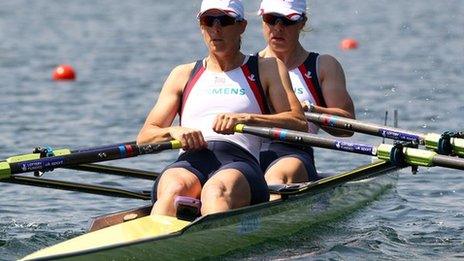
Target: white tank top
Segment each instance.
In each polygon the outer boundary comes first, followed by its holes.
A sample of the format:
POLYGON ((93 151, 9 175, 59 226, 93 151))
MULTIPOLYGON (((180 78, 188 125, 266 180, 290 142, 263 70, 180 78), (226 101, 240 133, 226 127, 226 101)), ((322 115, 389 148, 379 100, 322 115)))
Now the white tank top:
MULTIPOLYGON (((214 121, 219 113, 246 113, 263 114, 260 105, 248 81, 255 81, 253 74, 249 75, 247 79, 243 70, 243 66, 232 70, 224 72, 214 72, 207 69, 203 70, 190 90, 183 106, 181 118, 181 126, 201 130, 206 141, 225 141, 233 143, 243 148, 249 152, 257 159, 259 159, 259 152, 261 147, 262 139, 256 136, 245 134, 241 134, 225 135, 214 132, 212 128, 214 121)), ((246 56, 244 64, 248 61, 249 56, 246 56)))
MULTIPOLYGON (((310 81, 311 79, 311 73, 309 70, 304 76, 299 69, 300 68, 295 68, 291 70, 290 69, 289 74, 293 88, 295 94, 299 100, 301 102, 306 100, 314 104, 317 104, 316 100, 310 92, 305 80, 303 77, 307 77, 310 81)), ((308 125, 308 132, 316 134, 318 132, 319 128, 316 124, 309 122, 308 125)))

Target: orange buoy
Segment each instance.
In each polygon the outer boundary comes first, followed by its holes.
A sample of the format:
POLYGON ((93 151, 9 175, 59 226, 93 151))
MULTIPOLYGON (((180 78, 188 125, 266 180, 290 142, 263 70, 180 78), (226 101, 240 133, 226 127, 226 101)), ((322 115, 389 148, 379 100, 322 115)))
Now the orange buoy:
POLYGON ((346 38, 342 40, 340 44, 340 48, 343 50, 346 50, 357 49, 359 45, 357 40, 350 38, 346 38))
POLYGON ((72 66, 68 65, 58 65, 60 66, 56 67, 52 74, 53 80, 57 81, 66 80, 75 80, 76 76, 76 74, 72 66))

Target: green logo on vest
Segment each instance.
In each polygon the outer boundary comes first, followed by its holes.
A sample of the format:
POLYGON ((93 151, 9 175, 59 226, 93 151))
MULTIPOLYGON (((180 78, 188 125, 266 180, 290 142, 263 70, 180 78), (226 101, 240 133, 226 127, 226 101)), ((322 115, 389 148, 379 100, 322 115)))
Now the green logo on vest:
POLYGON ((293 88, 294 92, 294 93, 298 95, 299 94, 303 94, 303 88, 299 87, 301 88, 293 88))
POLYGON ((213 95, 245 95, 245 89, 241 88, 240 88, 220 87, 218 88, 216 88, 208 90, 208 94, 213 95))

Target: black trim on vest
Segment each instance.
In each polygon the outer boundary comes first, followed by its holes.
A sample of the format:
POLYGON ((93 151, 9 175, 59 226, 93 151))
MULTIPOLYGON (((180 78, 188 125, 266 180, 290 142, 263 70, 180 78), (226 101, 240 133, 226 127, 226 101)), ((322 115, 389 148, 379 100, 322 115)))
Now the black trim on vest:
POLYGON ((203 65, 203 60, 197 60, 194 67, 191 72, 188 80, 186 84, 186 86, 187 86, 198 71, 203 65))
POLYGON ((321 86, 320 87, 317 71, 317 58, 319 54, 320 53, 310 52, 303 64, 307 71, 311 72, 311 80, 320 98, 322 103, 321 106, 326 107, 327 107, 322 91, 321 86))
POLYGON ((184 91, 182 93, 181 99, 181 103, 179 107, 178 112, 179 116, 181 116, 183 105, 184 93, 185 89, 190 83, 196 74, 200 69, 203 65, 203 60, 197 60, 194 66, 194 67, 191 72, 189 78, 184 87, 184 91))
POLYGON ((267 96, 266 96, 260 80, 259 70, 258 61, 259 57, 256 53, 256 55, 250 55, 248 60, 247 63, 246 63, 251 74, 254 74, 255 76, 257 86, 263 100, 264 101, 262 101, 265 107, 266 111, 263 112, 263 114, 270 114, 270 108, 269 104, 267 100, 267 96))

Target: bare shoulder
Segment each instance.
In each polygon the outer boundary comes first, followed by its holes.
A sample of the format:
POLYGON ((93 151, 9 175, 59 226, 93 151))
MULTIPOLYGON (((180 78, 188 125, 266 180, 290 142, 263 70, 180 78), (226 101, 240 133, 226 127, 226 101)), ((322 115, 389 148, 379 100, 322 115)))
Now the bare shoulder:
POLYGON ((319 57, 319 66, 322 70, 326 69, 335 68, 340 68, 342 67, 340 63, 336 58, 331 55, 327 54, 321 54, 319 57))
POLYGON ((259 69, 260 67, 260 72, 263 72, 264 74, 271 75, 278 73, 279 68, 284 67, 285 67, 284 63, 280 60, 278 58, 272 57, 259 57, 258 59, 259 69))
POLYGON ((179 79, 184 79, 188 80, 189 76, 195 65, 195 62, 191 63, 183 64, 176 66, 171 72, 169 77, 174 76, 179 79))
POLYGON ((177 90, 178 92, 182 92, 184 87, 186 84, 195 65, 195 62, 192 63, 184 64, 176 66, 171 72, 168 77, 168 78, 165 83, 165 88, 173 88, 177 90))
POLYGON ((282 63, 278 58, 274 57, 268 57, 258 56, 258 60, 260 65, 269 66, 276 66, 279 62, 282 63))

